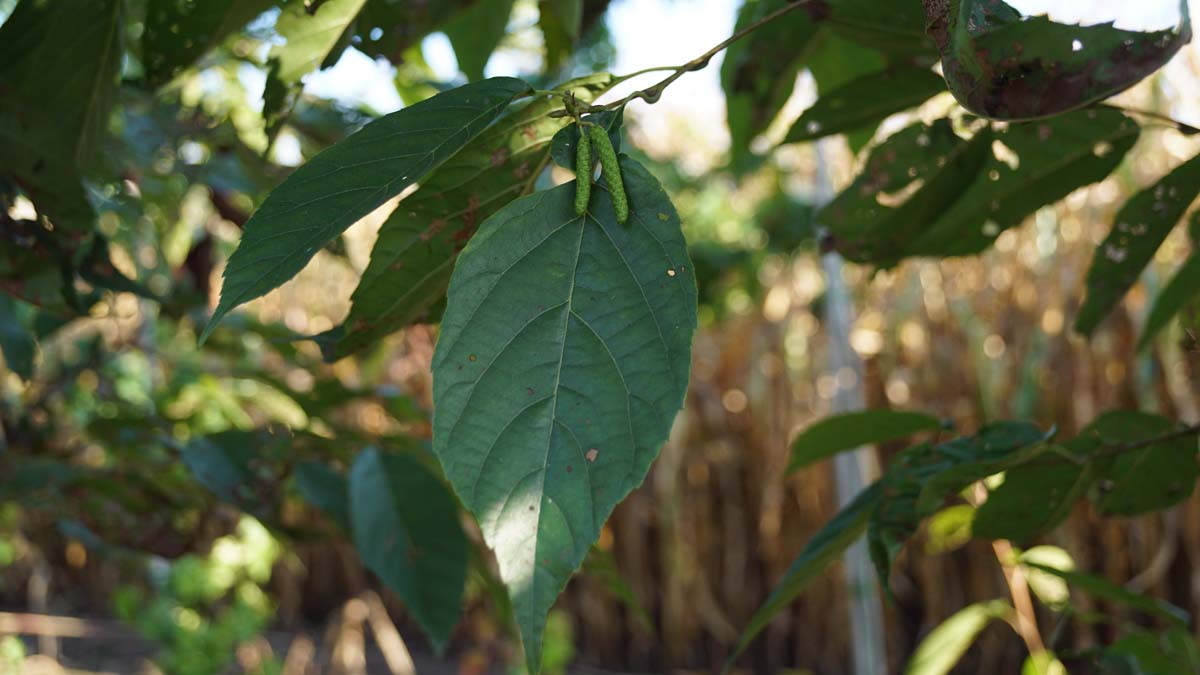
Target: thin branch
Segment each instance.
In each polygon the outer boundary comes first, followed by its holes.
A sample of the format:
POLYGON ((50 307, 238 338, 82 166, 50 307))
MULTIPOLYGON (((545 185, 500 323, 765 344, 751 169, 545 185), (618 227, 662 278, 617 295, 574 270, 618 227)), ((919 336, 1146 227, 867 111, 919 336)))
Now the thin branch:
POLYGON ((1094 454, 1090 458, 1117 455, 1186 437, 1200 435, 1200 423, 1184 427, 1162 435, 1133 442, 1106 444, 1105 448, 1094 454))
POLYGON ((1163 122, 1180 132, 1186 135, 1200 134, 1200 128, 1177 120, 1169 116, 1155 111, 1144 109, 1131 107, 1110 103, 1105 103, 1101 106, 1117 110, 1124 113, 1137 115, 1163 122))
MULTIPOLYGON (((792 11, 808 4, 811 0, 798 0, 791 2, 738 31, 708 51, 683 65, 675 67, 655 67, 642 70, 618 79, 623 80, 645 73, 666 70, 672 71, 670 75, 649 88, 635 91, 622 99, 608 104, 577 107, 577 113, 592 113, 617 109, 636 99, 640 99, 652 104, 657 102, 665 88, 687 73, 701 70, 708 66, 712 57, 728 47, 733 43, 767 24, 792 11)), ((565 109, 549 113, 553 117, 569 116, 571 112, 565 109)))

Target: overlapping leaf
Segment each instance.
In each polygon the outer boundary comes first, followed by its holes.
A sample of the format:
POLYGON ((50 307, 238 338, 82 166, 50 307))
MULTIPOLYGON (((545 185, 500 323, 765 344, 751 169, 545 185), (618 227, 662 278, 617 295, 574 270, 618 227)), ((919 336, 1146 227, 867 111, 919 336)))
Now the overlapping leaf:
POLYGON ((1005 600, 992 600, 967 606, 948 618, 931 631, 917 647, 905 667, 904 675, 944 675, 950 672, 984 628, 994 620, 1003 620, 1013 614, 1013 607, 1005 600))
POLYGON ((202 340, 230 309, 268 292, 294 276, 322 246, 354 223, 447 160, 489 126, 513 99, 530 91, 526 82, 512 78, 494 78, 455 89, 378 119, 344 140, 321 153, 301 167, 272 192, 246 224, 243 238, 226 267, 220 302, 203 334, 202 340))
POLYGON ((279 63, 275 76, 284 83, 297 83, 305 75, 319 67, 338 43, 342 36, 355 19, 367 0, 327 0, 315 5, 315 11, 310 11, 305 2, 290 2, 277 19, 275 30, 286 42, 271 49, 271 58, 279 63))
POLYGON ((1160 331, 1185 307, 1200 295, 1200 256, 1193 253, 1175 273, 1173 277, 1156 297, 1146 320, 1138 346, 1140 351, 1150 344, 1160 331))
POLYGON ((384 453, 369 447, 360 453, 349 474, 350 516, 356 546, 365 564, 404 601, 406 607, 422 626, 438 651, 444 648, 460 614, 468 560, 468 545, 458 521, 458 507, 440 480, 416 459, 399 453, 384 453))
POLYGON ((1003 484, 989 491, 987 501, 978 509, 973 526, 973 534, 986 539, 1008 539, 1022 544, 1037 535, 1054 528, 1068 517, 1073 506, 1085 493, 1095 479, 1095 465, 1088 463, 1080 465, 1066 459, 1063 455, 1048 452, 1044 458, 1007 470, 1003 484))
POLYGON ((257 16, 276 4, 278 0, 207 0, 188 2, 180 0, 164 0, 157 2, 151 2, 147 8, 143 38, 143 61, 147 80, 152 85, 160 85, 167 82, 185 67, 189 66, 209 50, 257 16))
POLYGON ((492 53, 504 36, 514 5, 514 0, 477 0, 469 8, 456 14, 444 27, 444 31, 453 46, 457 59, 459 68, 472 81, 483 79, 485 67, 492 53))
POLYGON ((1087 295, 1074 323, 1076 330, 1089 336, 1134 284, 1168 235, 1200 192, 1200 155, 1180 165, 1155 184, 1132 197, 1118 212, 1115 224, 1106 239, 1096 248, 1087 276, 1087 295))
POLYGON ((620 160, 632 215, 624 226, 617 223, 605 184, 595 186, 587 214, 574 216, 574 183, 518 199, 484 222, 455 267, 434 360, 434 449, 458 495, 477 518, 486 541, 495 551, 502 577, 508 586, 531 670, 541 662, 541 636, 549 608, 586 555, 612 508, 643 480, 667 435, 687 388, 692 334, 696 325, 696 290, 677 214, 657 181, 639 164, 625 157, 620 160))
MULTIPOLYGON (((552 118, 549 113, 562 107, 558 99, 542 99, 530 103, 478 137, 422 183, 420 189, 400 203, 380 229, 367 269, 353 294, 351 310, 331 356, 336 359, 373 342, 424 315, 443 298, 457 254, 464 247, 479 224, 511 200, 529 192, 547 160, 551 138, 569 122, 569 118, 552 118)), ((600 74, 566 83, 561 89, 573 91, 580 101, 589 101, 611 85, 611 75, 600 74)))
POLYGON ((1098 475, 1100 490, 1094 497, 1098 511, 1110 515, 1133 515, 1166 508, 1187 498, 1193 490, 1200 471, 1197 462, 1197 439, 1193 436, 1171 434, 1179 430, 1176 424, 1161 416, 1137 411, 1112 411, 1102 415, 1082 430, 1077 438, 1066 444, 1073 452, 1099 462, 1098 475))
POLYGON ((889 116, 920 104, 946 89, 942 78, 928 69, 912 67, 897 67, 865 75, 828 92, 823 92, 815 103, 803 113, 785 137, 786 143, 807 141, 833 134, 854 131, 879 122, 889 116))

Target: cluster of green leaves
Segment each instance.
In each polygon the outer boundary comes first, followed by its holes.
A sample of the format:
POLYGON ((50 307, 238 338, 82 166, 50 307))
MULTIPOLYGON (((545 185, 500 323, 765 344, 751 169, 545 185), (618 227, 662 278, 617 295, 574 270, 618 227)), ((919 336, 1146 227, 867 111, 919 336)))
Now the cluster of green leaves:
MULTIPOLYGON (((1160 416, 1134 411, 1113 411, 1098 418, 1070 440, 1059 443, 1030 423, 1006 422, 988 426, 969 436, 914 445, 896 455, 879 481, 867 488, 812 537, 744 631, 733 657, 740 653, 774 616, 791 602, 855 541, 865 534, 877 570, 886 589, 893 560, 926 520, 935 551, 944 552, 964 546, 971 537, 1027 543, 1064 521, 1079 501, 1086 498, 1103 515, 1133 516, 1167 508, 1189 497, 1200 471, 1196 428, 1179 426, 1160 416), (985 486, 987 495, 981 504, 974 489, 985 486)), ((863 445, 898 441, 915 434, 939 432, 938 420, 919 413, 887 410, 872 410, 826 418, 805 430, 793 442, 793 467, 801 467, 863 445)), ((933 675, 949 672, 988 620, 1009 618, 1013 611, 1007 601, 993 600, 967 607, 934 630, 912 656, 906 672, 933 675)), ((1187 626, 1188 614, 1166 603, 1147 598, 1100 578, 1034 554, 1036 547, 1017 564, 1057 577, 1080 591, 1175 625, 1174 631, 1187 626)), ((1128 637, 1099 652, 1072 656, 1102 663, 1117 659, 1129 660, 1143 672, 1155 672, 1146 657, 1130 656, 1125 642, 1160 638, 1132 625, 1128 637)), ((1192 672, 1198 662, 1194 642, 1176 666, 1161 672, 1192 672)), ((1061 595, 1043 599, 1057 611, 1065 611, 1061 595)), ((1169 630, 1161 639, 1179 639, 1169 630)))

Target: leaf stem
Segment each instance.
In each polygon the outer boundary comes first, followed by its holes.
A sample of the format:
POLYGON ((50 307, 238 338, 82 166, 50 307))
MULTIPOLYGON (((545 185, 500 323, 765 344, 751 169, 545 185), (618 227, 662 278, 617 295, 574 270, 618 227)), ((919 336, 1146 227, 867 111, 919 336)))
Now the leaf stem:
POLYGON ((1200 424, 1193 424, 1165 434, 1132 442, 1107 444, 1105 448, 1096 453, 1091 457, 1106 457, 1144 448, 1182 438, 1200 435, 1200 424))
MULTIPOLYGON (((621 108, 636 99, 640 99, 652 104, 657 102, 665 88, 687 73, 701 70, 709 65, 711 58, 735 42, 765 25, 794 10, 808 4, 811 0, 797 0, 791 2, 738 31, 703 54, 688 62, 679 66, 662 66, 644 69, 617 79, 624 80, 645 73, 670 70, 671 74, 651 87, 635 91, 621 99, 607 104, 578 107, 578 113, 592 113, 621 108)), ((566 109, 550 113, 551 116, 560 117, 570 115, 566 109)))

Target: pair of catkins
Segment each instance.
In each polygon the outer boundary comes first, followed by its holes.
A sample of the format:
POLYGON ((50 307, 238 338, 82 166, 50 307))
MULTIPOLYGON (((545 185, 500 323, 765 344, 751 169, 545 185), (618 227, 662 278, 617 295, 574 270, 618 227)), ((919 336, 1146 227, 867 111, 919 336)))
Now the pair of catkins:
POLYGON ((575 167, 576 177, 575 214, 582 217, 586 211, 590 200, 593 162, 592 155, 593 144, 599 156, 602 171, 607 180, 617 222, 623 225, 628 218, 629 212, 627 197, 624 188, 617 155, 606 131, 596 124, 581 124, 575 167))

